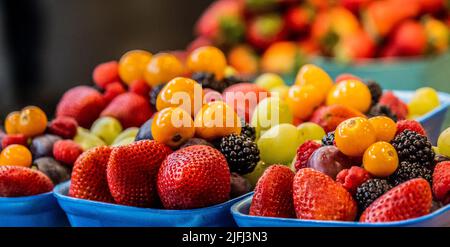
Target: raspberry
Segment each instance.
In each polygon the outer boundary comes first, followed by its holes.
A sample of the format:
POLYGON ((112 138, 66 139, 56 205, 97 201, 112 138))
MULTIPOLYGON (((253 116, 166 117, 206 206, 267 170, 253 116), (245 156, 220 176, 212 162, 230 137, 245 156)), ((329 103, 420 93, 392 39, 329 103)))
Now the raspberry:
POLYGON ((336 181, 342 184, 344 188, 345 188, 353 195, 355 194, 358 187, 369 179, 370 179, 370 175, 366 170, 362 168, 357 166, 354 166, 349 169, 345 169, 340 171, 336 177, 336 181))
POLYGON ((55 142, 55 143, 53 147, 53 155, 55 159, 56 160, 72 166, 83 151, 81 147, 78 144, 71 140, 62 140, 55 142))
POLYGON ((117 61, 109 61, 111 62, 107 62, 97 65, 95 68, 93 72, 93 80, 95 84, 99 87, 103 89, 105 89, 107 85, 116 81, 119 81, 118 66, 118 65, 117 61))
POLYGON ((123 84, 117 81, 109 84, 106 86, 105 91, 103 94, 104 101, 107 103, 109 103, 117 96, 126 92, 126 90, 123 85, 123 84))
POLYGON ((381 97, 378 104, 388 106, 392 112, 396 115, 398 120, 402 120, 406 118, 408 114, 408 110, 407 105, 396 96, 395 96, 393 92, 385 92, 381 97))
POLYGON ((144 80, 135 80, 137 81, 133 81, 129 87, 129 92, 132 92, 142 96, 148 99, 149 98, 149 94, 151 89, 148 85, 144 80))
POLYGON ((297 153, 295 161, 294 166, 296 170, 297 171, 301 169, 306 167, 308 160, 310 157, 317 149, 321 147, 322 146, 318 143, 310 140, 311 141, 307 141, 300 146, 297 150, 297 153))
POLYGON ((410 130, 418 133, 424 136, 426 136, 427 135, 425 130, 422 125, 418 122, 414 120, 402 120, 397 122, 397 131, 396 135, 400 134, 401 133, 405 130, 410 130))
POLYGON ((445 204, 450 203, 450 161, 446 161, 448 162, 442 162, 436 165, 435 169, 433 173, 433 192, 436 199, 445 203, 445 204))
POLYGON ((21 134, 9 134, 4 136, 1 142, 1 146, 3 149, 12 144, 19 144, 24 146, 28 146, 28 139, 25 135, 21 134))
POLYGON ((74 118, 64 116, 60 116, 51 121, 48 127, 48 131, 51 133, 66 139, 70 139, 74 137, 76 135, 77 131, 78 124, 74 118))

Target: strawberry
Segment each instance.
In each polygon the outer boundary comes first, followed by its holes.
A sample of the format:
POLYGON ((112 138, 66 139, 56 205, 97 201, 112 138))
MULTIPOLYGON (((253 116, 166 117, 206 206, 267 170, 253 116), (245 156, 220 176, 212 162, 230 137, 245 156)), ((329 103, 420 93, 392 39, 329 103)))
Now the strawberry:
POLYGON ((342 38, 334 48, 334 53, 337 59, 345 62, 354 61, 359 59, 370 58, 375 55, 376 45, 370 36, 365 32, 365 31, 361 30, 357 32, 356 31, 353 35, 349 35, 342 38))
POLYGON ((208 146, 202 145, 193 145, 176 151, 168 156, 159 169, 157 180, 157 185, 158 193, 164 208, 171 209, 185 209, 206 207, 224 202, 229 199, 231 187, 230 183, 231 175, 225 157, 218 150, 208 146))
POLYGON ((114 98, 112 102, 101 112, 100 116, 110 116, 115 118, 119 120, 124 128, 133 127, 139 127, 147 120, 151 117, 153 113, 149 102, 143 97, 134 93, 124 93, 114 98))
POLYGON ((287 167, 283 165, 273 165, 266 169, 258 181, 256 186, 255 191, 250 208, 249 215, 270 217, 293 218, 295 217, 292 194, 292 184, 295 174, 287 167))
POLYGON ((396 135, 400 134, 401 133, 405 130, 410 130, 418 133, 422 135, 427 136, 426 131, 422 125, 418 122, 415 120, 401 120, 397 122, 397 130, 396 135))
POLYGON ((441 162, 437 164, 434 170, 433 175, 433 192, 436 199, 443 202, 445 204, 446 204, 450 203, 450 161, 445 161, 447 162, 441 162))
POLYGON ((102 63, 96 66, 93 72, 93 80, 95 84, 99 87, 103 89, 105 89, 107 85, 113 82, 119 81, 120 80, 118 70, 119 65, 117 61, 110 61, 108 62, 102 63))
POLYGON ((105 107, 105 103, 102 96, 99 92, 92 88, 87 86, 78 86, 71 89, 64 93, 57 106, 56 113, 56 117, 64 116, 71 117, 75 119, 79 125, 85 128, 89 128, 93 122, 97 119, 99 115, 104 108, 105 107))
POLYGON ((28 137, 22 134, 5 134, 1 140, 1 148, 5 149, 8 145, 15 144, 19 144, 24 146, 28 146, 28 137))
POLYGON ((300 146, 297 150, 297 153, 294 160, 294 167, 297 172, 300 169, 305 168, 310 157, 314 152, 316 150, 321 147, 321 144, 320 144, 315 141, 309 140, 311 141, 307 141, 300 146))
POLYGON ((109 187, 112 195, 116 203, 125 205, 143 207, 151 207, 157 199, 156 182, 156 177, 160 166, 163 161, 171 151, 170 148, 165 145, 152 140, 144 140, 125 145, 114 148, 109 159, 107 167, 107 178, 109 187))
POLYGON ((352 168, 342 170, 337 174, 336 181, 343 185, 343 187, 353 195, 356 193, 356 189, 362 184, 367 181, 371 177, 369 173, 364 169, 360 167, 356 166, 350 167, 352 168))
POLYGON ((103 97, 106 104, 108 104, 115 98, 119 95, 125 93, 126 91, 126 90, 122 83, 117 81, 115 82, 109 83, 105 88, 105 90, 103 94, 103 97))
POLYGON ((396 50, 396 55, 405 56, 418 56, 424 54, 427 47, 427 36, 424 27, 417 21, 410 20, 402 23, 395 31, 392 38, 392 41, 396 50))
POLYGON ((291 8, 286 12, 285 17, 284 15, 286 25, 289 30, 298 33, 302 33, 306 32, 311 23, 312 15, 313 15, 312 10, 302 6, 297 6, 292 8, 291 8))
POLYGON ((325 220, 351 221, 355 219, 357 211, 356 203, 349 192, 340 184, 336 182, 330 177, 320 172, 310 168, 305 168, 299 170, 295 176, 293 184, 293 197, 296 214, 298 219, 325 220))
POLYGON ((275 42, 280 41, 284 39, 286 35, 286 30, 284 20, 279 15, 275 14, 268 14, 264 15, 258 16, 250 21, 247 28, 246 37, 248 42, 253 46, 259 49, 265 49, 271 44, 275 42))
POLYGON ((424 178, 416 178, 399 185, 390 190, 373 202, 362 214, 360 218, 360 222, 388 222, 405 220, 422 216, 428 214, 432 205, 432 192, 429 184, 424 178))
POLYGON ((310 120, 312 122, 319 124, 327 133, 335 130, 338 125, 342 122, 350 118, 357 117, 364 117, 364 114, 358 111, 348 107, 341 105, 332 105, 328 106, 323 106, 318 108, 313 114, 310 120))
POLYGON ((28 196, 35 195, 48 192, 53 189, 53 184, 49 177, 48 177, 43 173, 37 170, 25 167, 13 166, 0 166, 0 197, 15 197, 28 196))
POLYGON ((243 119, 247 122, 249 122, 254 109, 260 101, 271 95, 266 89, 252 83, 239 83, 231 86, 225 89, 223 93, 223 97, 226 103, 234 108, 239 117, 243 119))
POLYGON ((129 92, 132 92, 137 94, 140 95, 148 100, 149 100, 149 94, 151 89, 149 85, 147 84, 145 80, 135 80, 137 81, 133 81, 129 87, 129 92))
POLYGON ((111 153, 112 148, 105 146, 102 146, 93 148, 83 153, 76 161, 73 168, 70 188, 68 195, 72 197, 103 202, 114 202, 108 187, 106 172, 107 163, 111 153))
POLYGON ((379 102, 380 105, 384 105, 388 107, 397 117, 398 121, 399 120, 407 119, 406 118, 408 114, 408 108, 406 104, 396 96, 393 92, 390 91, 383 94, 380 99, 379 102))

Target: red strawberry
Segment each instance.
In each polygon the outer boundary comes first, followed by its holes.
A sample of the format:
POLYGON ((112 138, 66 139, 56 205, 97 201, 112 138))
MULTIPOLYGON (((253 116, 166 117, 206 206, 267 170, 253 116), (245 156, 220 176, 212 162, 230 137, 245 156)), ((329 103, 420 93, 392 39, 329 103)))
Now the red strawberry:
POLYGON ((121 82, 115 81, 117 82, 113 82, 107 85, 103 94, 103 97, 106 104, 108 104, 115 98, 121 94, 127 92, 127 91, 121 82))
POLYGON ((133 81, 129 87, 129 92, 132 92, 142 96, 143 97, 147 99, 149 99, 149 93, 151 89, 149 85, 144 81, 146 80, 135 80, 137 81, 133 81))
POLYGON ((390 91, 383 94, 380 99, 379 102, 380 105, 384 105, 390 108, 391 111, 396 115, 398 120, 402 120, 406 118, 408 114, 408 108, 406 104, 396 96, 393 92, 390 91))
POLYGON ((71 184, 68 195, 72 197, 90 200, 106 202, 114 202, 108 187, 106 172, 107 163, 111 153, 111 148, 106 146, 93 148, 83 153, 75 162, 72 173, 71 184))
POLYGON ((64 116, 71 117, 75 119, 79 125, 85 128, 89 128, 92 123, 96 120, 101 112, 105 108, 105 103, 102 96, 99 92, 92 88, 87 86, 77 86, 67 91, 62 97, 57 106, 56 113, 56 117, 64 116))
POLYGON ((295 217, 295 214, 292 196, 292 184, 295 174, 287 167, 283 165, 273 165, 268 168, 265 171, 258 181, 255 190, 250 209, 249 215, 271 217, 291 218, 295 217))
POLYGON ((392 38, 392 41, 397 52, 396 56, 397 55, 404 56, 418 56, 424 54, 427 46, 427 36, 424 27, 420 23, 416 21, 410 20, 411 21, 406 21, 401 24, 395 31, 392 38))
POLYGON ((341 105, 331 105, 329 106, 323 106, 318 108, 313 114, 310 120, 312 122, 319 124, 326 132, 330 132, 335 130, 338 125, 342 122, 350 118, 357 117, 364 117, 365 115, 358 111, 348 107, 341 105))
POLYGON ((99 87, 103 89, 105 89, 107 85, 113 82, 119 81, 120 80, 119 76, 118 69, 119 66, 117 61, 110 61, 97 65, 95 68, 93 72, 93 80, 95 84, 99 87))
POLYGON ((51 121, 48 127, 49 132, 51 133, 59 136, 66 139, 71 139, 76 135, 77 131, 78 124, 75 119, 74 119, 70 117, 60 116, 51 121))
POLYGON ((229 199, 231 187, 230 182, 231 175, 225 157, 218 150, 208 146, 202 145, 193 145, 179 150, 169 155, 161 166, 158 173, 157 182, 158 193, 164 207, 168 209, 180 209, 199 208, 218 204, 226 201, 229 199))
POLYGON ((286 13, 284 18, 285 18, 286 25, 288 29, 294 32, 301 33, 306 32, 308 27, 311 23, 312 15, 312 10, 302 6, 295 6, 297 7, 290 8, 286 13))
POLYGON ((450 161, 445 161, 447 162, 441 162, 437 164, 434 170, 433 175, 433 192, 436 199, 443 202, 445 204, 446 204, 450 203, 450 161))
POLYGON ((163 161, 171 151, 170 148, 165 145, 152 140, 144 140, 121 146, 114 148, 109 159, 107 167, 107 178, 109 187, 112 195, 116 203, 125 205, 143 207, 151 207, 157 199, 156 182, 156 177, 160 166, 163 161))
POLYGON ((255 84, 251 83, 239 83, 231 86, 225 89, 223 93, 223 97, 225 102, 229 105, 234 107, 235 111, 241 119, 245 119, 246 122, 249 122, 254 109, 260 101, 271 95, 267 90, 255 84))
POLYGON ((55 142, 53 146, 53 156, 56 160, 68 165, 72 166, 80 155, 83 153, 82 147, 72 140, 60 140, 56 142, 55 142))
POLYGON ((296 172, 300 169, 305 168, 310 157, 314 152, 316 150, 321 147, 321 144, 320 144, 315 141, 313 141, 309 140, 311 141, 307 141, 300 146, 297 150, 297 153, 294 160, 294 165, 296 172))
POLYGON ((423 126, 418 122, 414 120, 401 120, 397 122, 397 129, 396 136, 405 130, 410 130, 418 133, 422 135, 427 136, 426 132, 423 126))
POLYGON ((279 15, 275 14, 268 14, 264 15, 261 15, 250 21, 249 25, 247 29, 246 37, 248 42, 253 46, 259 49, 263 49, 267 48, 271 44, 283 40, 286 34, 286 30, 284 20, 279 15))
POLYGON ((43 173, 37 170, 25 167, 13 166, 0 166, 0 197, 15 197, 28 196, 35 195, 48 192, 53 189, 53 184, 49 177, 48 177, 43 173))
POLYGON ((24 146, 28 146, 28 139, 25 135, 21 134, 8 134, 4 136, 3 137, 1 141, 1 146, 3 149, 12 144, 19 144, 24 146))
POLYGON ((424 178, 417 178, 408 181, 395 187, 374 201, 362 214, 360 218, 360 222, 388 222, 405 220, 422 216, 429 213, 432 203, 432 192, 429 184, 424 178))
POLYGON ((134 93, 125 93, 118 96, 101 112, 100 116, 110 116, 115 118, 119 120, 124 128, 133 127, 139 127, 147 120, 151 117, 153 113, 149 102, 143 97, 134 93))
POLYGON ((334 49, 334 53, 337 59, 347 62, 356 60, 361 59, 374 57, 376 49, 376 45, 372 38, 364 31, 360 30, 360 31, 356 32, 351 35, 344 36, 337 44, 334 49))
POLYGON ((357 166, 354 166, 349 169, 345 169, 340 171, 337 176, 336 179, 337 182, 343 185, 343 187, 353 195, 356 193, 356 189, 363 183, 372 177, 370 175, 366 170, 362 168, 357 166))
POLYGON ((297 218, 301 219, 322 220, 352 221, 356 218, 357 208, 356 203, 349 192, 340 184, 336 182, 330 177, 320 172, 310 168, 299 169, 294 179, 293 186, 293 197, 297 218))

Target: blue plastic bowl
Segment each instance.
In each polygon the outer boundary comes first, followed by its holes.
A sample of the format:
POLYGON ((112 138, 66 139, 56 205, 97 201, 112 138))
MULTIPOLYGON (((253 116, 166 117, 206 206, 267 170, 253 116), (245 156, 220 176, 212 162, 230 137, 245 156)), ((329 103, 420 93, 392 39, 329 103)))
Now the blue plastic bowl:
POLYGON ((189 210, 176 210, 154 209, 132 207, 92 201, 74 198, 66 196, 71 182, 66 182, 55 187, 54 193, 60 205, 66 213, 71 225, 75 227, 112 227, 125 226, 129 227, 134 226, 159 227, 228 227, 236 225, 230 213, 230 209, 233 204, 243 199, 248 194, 228 201, 224 203, 209 207, 189 210))
POLYGON ((58 204, 52 192, 32 196, 22 197, 12 197, 10 198, 0 197, 0 227, 54 227, 67 226, 69 225, 65 214, 58 204))
POLYGON ((332 221, 306 220, 281 218, 253 216, 249 216, 248 214, 252 198, 252 194, 241 201, 234 204, 231 208, 231 212, 236 222, 239 227, 429 227, 450 226, 450 204, 430 214, 417 218, 402 221, 386 223, 364 223, 354 222, 332 221))

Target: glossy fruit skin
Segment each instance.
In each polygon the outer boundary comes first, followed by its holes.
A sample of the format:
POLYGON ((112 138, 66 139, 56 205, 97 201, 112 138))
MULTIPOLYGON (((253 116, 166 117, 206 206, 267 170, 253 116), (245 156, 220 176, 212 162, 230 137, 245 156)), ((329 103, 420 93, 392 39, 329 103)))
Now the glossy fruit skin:
POLYGON ((293 115, 291 110, 287 103, 283 100, 277 97, 270 97, 260 101, 260 102, 254 110, 251 121, 251 126, 255 127, 256 133, 256 138, 262 135, 262 133, 279 124, 286 123, 293 124, 293 115))
POLYGON ((139 133, 139 128, 135 127, 130 127, 121 132, 115 139, 112 145, 116 145, 119 143, 125 143, 123 142, 127 139, 133 138, 135 139, 137 135, 138 131, 139 133))
POLYGON ((178 147, 186 141, 194 136, 195 130, 194 123, 189 113, 180 108, 172 107, 168 107, 170 108, 165 108, 161 111, 156 113, 153 118, 154 119, 151 126, 151 132, 154 140, 167 145, 171 147, 178 147))
POLYGON ((150 61, 146 66, 144 73, 144 77, 146 82, 152 87, 156 86, 160 84, 165 83, 171 80, 176 77, 183 75, 184 71, 183 64, 179 61, 177 57, 171 54, 167 53, 158 53, 152 57, 150 61))
POLYGON ((362 156, 367 148, 371 145, 376 142, 376 133, 373 127, 366 118, 358 117, 349 119, 341 123, 337 128, 335 132, 335 139, 336 145, 341 152, 349 156, 357 157, 362 156))
POLYGON ((46 130, 47 126, 47 122, 48 122, 46 114, 39 108, 35 106, 29 106, 24 108, 19 112, 11 112, 7 117, 5 121, 5 129, 8 134, 15 134, 19 133, 29 137, 33 137, 42 133, 46 130))
POLYGON ((227 65, 226 58, 222 51, 215 47, 209 46, 203 46, 205 47, 200 47, 191 52, 189 56, 187 61, 187 65, 188 69, 192 72, 206 72, 215 73, 216 79, 221 80, 224 76, 225 69, 227 65))
POLYGON ((105 146, 106 144, 103 140, 98 137, 90 132, 90 131, 81 127, 78 127, 76 136, 73 139, 76 143, 80 145, 84 151, 85 151, 92 148, 100 146, 105 146))
POLYGON ((363 164, 364 168, 372 175, 378 177, 386 177, 394 173, 397 168, 399 163, 399 159, 396 151, 394 147, 390 144, 386 142, 380 141, 382 142, 377 142, 371 145, 365 152, 363 158, 363 164))
POLYGON ((294 218, 295 214, 292 196, 292 185, 295 174, 287 167, 283 165, 273 165, 266 169, 264 173, 259 180, 256 186, 249 211, 249 215, 257 216, 289 218, 294 218))
POLYGON ((427 87, 423 88, 417 89, 412 98, 408 103, 409 117, 413 118, 424 115, 440 105, 440 101, 438 93, 432 88, 427 87))
POLYGON ((321 89, 309 84, 305 85, 294 85, 289 89, 287 99, 286 97, 286 102, 289 106, 293 113, 294 117, 304 120, 308 118, 313 112, 315 108, 321 104, 323 100, 322 94, 320 92, 321 89))
POLYGON ((341 105, 331 105, 329 106, 322 106, 316 109, 312 115, 309 121, 319 124, 327 133, 335 130, 339 124, 346 120, 350 118, 357 117, 364 117, 366 116, 362 113, 349 107, 341 105))
POLYGON ((327 105, 340 104, 354 109, 364 113, 368 111, 370 107, 371 103, 371 96, 370 91, 366 85, 362 82, 354 79, 350 79, 342 81, 334 86, 333 87, 328 94, 326 102, 327 105))
POLYGON ((449 127, 440 134, 437 144, 439 149, 439 153, 445 156, 450 157, 450 127, 449 127))
POLYGON ((306 167, 319 171, 329 176, 334 179, 335 179, 338 173, 343 170, 351 167, 358 164, 350 158, 345 155, 341 152, 334 146, 323 146, 314 151, 307 161, 306 163, 306 167))
POLYGON ((322 102, 326 96, 329 91, 333 86, 333 80, 324 70, 317 66, 312 64, 307 64, 302 66, 298 73, 296 77, 295 84, 298 85, 312 85, 316 87, 322 94, 322 102))
POLYGON ((127 84, 131 84, 134 80, 144 79, 144 72, 148 63, 152 59, 152 54, 146 51, 140 50, 131 50, 126 53, 120 58, 119 65, 119 74, 121 79, 127 84))
POLYGON ((62 139, 58 136, 50 134, 46 134, 44 135, 38 136, 32 139, 30 147, 30 150, 34 159, 36 159, 42 157, 51 157, 53 154, 53 147, 54 143, 62 139))
POLYGON ((373 117, 368 120, 371 125, 372 125, 374 129, 376 134, 377 140, 378 141, 390 142, 395 137, 397 130, 397 125, 391 118, 383 116, 376 116, 378 117, 373 117))
POLYGON ((151 130, 154 117, 153 115, 153 117, 146 121, 139 129, 138 133, 136 134, 135 141, 143 140, 147 139, 149 140, 153 140, 152 130, 151 130))
POLYGON ((156 107, 158 111, 168 107, 180 107, 184 110, 191 114, 191 117, 195 115, 196 111, 198 111, 202 103, 203 92, 200 84, 193 80, 188 78, 182 77, 176 77, 170 81, 162 88, 157 97, 156 103, 156 107), (187 95, 188 99, 183 98, 187 95))
POLYGON ((215 101, 204 105, 199 113, 195 117, 194 123, 195 125, 195 132, 196 136, 200 137, 207 140, 212 140, 217 138, 226 136, 231 134, 235 134, 239 135, 241 131, 241 120, 231 107, 225 103, 220 101, 215 101))
POLYGON ((322 145, 315 141, 310 140, 305 142, 297 149, 296 153, 297 153, 291 165, 291 167, 295 168, 295 171, 297 171, 308 166, 307 165, 309 159, 314 152, 321 147, 321 146, 322 145))
POLYGON ((273 73, 264 73, 257 77, 255 81, 255 84, 267 90, 270 90, 276 87, 285 85, 285 83, 283 79, 277 74, 273 73))
POLYGON ((104 140, 106 144, 110 145, 114 140, 117 136, 119 134, 122 132, 122 127, 119 121, 116 119, 112 117, 101 117, 94 122, 90 129, 91 133, 99 137, 103 140, 104 140))
POLYGON ((15 166, 30 167, 32 163, 32 155, 30 151, 25 146, 17 144, 12 144, 1 151, 0 156, 0 166, 6 166, 10 165, 15 166))
POLYGON ((33 166, 37 167, 37 169, 47 175, 52 181, 56 185, 65 181, 69 180, 71 176, 71 169, 68 167, 61 164, 61 163, 50 157, 40 157, 42 158, 35 159, 33 162, 33 166))
POLYGON ((20 111, 15 111, 8 114, 5 120, 5 130, 7 134, 15 134, 19 133, 17 128, 20 117, 20 111))

